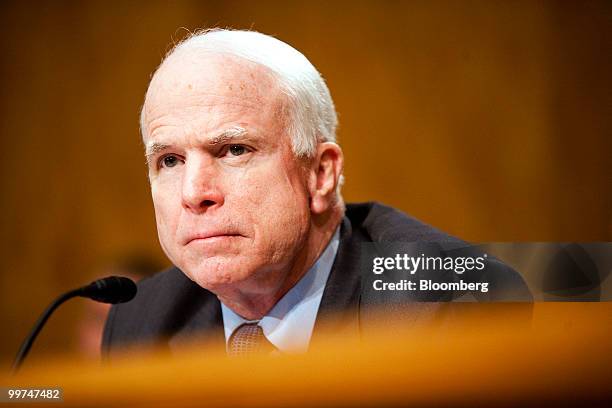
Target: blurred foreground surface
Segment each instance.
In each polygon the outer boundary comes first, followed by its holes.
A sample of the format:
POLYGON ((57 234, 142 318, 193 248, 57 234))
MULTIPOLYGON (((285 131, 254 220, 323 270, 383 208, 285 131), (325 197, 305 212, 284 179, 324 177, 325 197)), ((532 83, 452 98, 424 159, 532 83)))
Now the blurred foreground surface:
POLYGON ((347 339, 333 332, 307 355, 259 356, 245 359, 227 358, 223 350, 211 349, 204 344, 193 344, 177 355, 144 352, 103 366, 66 358, 50 361, 28 361, 17 377, 4 373, 0 377, 0 386, 63 387, 64 405, 74 407, 170 406, 175 407, 203 406, 216 407, 255 406, 506 406, 542 406, 550 404, 589 406, 603 406, 611 398, 612 354, 612 303, 534 303, 532 320, 526 324, 524 311, 512 304, 482 304, 458 305, 449 325, 437 319, 420 326, 381 315, 380 326, 370 335, 361 339, 347 339))

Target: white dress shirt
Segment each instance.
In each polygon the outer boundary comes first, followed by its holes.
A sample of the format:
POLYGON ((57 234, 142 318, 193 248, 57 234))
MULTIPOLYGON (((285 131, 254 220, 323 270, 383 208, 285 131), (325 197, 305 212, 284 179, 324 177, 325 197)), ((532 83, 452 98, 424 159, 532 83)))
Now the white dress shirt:
POLYGON ((317 261, 292 289, 288 291, 262 319, 254 321, 246 320, 222 303, 221 304, 226 344, 234 330, 243 324, 258 322, 262 328, 265 336, 279 351, 286 353, 302 353, 307 351, 310 341, 320 303, 339 245, 339 226, 329 243, 317 261))

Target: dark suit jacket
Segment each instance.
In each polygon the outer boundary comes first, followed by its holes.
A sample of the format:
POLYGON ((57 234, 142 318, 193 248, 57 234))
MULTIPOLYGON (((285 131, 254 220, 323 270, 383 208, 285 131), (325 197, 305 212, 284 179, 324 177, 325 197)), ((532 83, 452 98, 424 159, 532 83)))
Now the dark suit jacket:
MULTIPOLYGON (((362 257, 366 245, 402 242, 434 243, 438 245, 438 254, 465 244, 395 209, 376 203, 348 204, 340 230, 340 245, 320 305, 311 343, 317 341, 321 321, 333 316, 333 324, 335 329, 361 334, 367 326, 368 311, 375 305, 385 307, 390 311, 404 310, 412 321, 429 318, 441 308, 431 306, 461 297, 462 293, 439 292, 423 295, 406 294, 398 297, 396 293, 372 291, 370 281, 373 274, 364 272, 362 257), (416 302, 436 302, 429 304, 416 302)), ((214 294, 192 282, 176 267, 139 282, 137 296, 130 302, 113 306, 108 317, 103 336, 103 352, 107 357, 127 345, 162 342, 171 346, 193 336, 204 336, 219 344, 224 344, 223 324, 220 303, 214 294)), ((492 258, 482 278, 505 291, 493 290, 477 299, 486 301, 511 300, 531 301, 531 295, 519 273, 492 258), (511 298, 503 296, 508 293, 510 288, 511 298)))

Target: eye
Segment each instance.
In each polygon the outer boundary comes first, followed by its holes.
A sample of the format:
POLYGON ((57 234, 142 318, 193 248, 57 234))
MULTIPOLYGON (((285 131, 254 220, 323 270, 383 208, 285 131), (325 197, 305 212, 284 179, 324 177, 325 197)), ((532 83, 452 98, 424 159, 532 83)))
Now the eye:
POLYGON ((246 147, 242 145, 230 145, 229 150, 230 153, 234 156, 239 156, 243 154, 247 151, 246 147))
POLYGON ((174 155, 168 155, 163 157, 162 157, 160 161, 160 166, 169 168, 174 167, 178 164, 179 164, 180 161, 178 157, 174 155))

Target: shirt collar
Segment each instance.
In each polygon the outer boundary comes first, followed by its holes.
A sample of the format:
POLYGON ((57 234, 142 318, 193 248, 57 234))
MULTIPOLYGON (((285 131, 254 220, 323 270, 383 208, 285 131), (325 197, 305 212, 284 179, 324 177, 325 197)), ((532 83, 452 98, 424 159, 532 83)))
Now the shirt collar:
MULTIPOLYGON (((298 353, 307 351, 321 300, 339 245, 339 225, 332 238, 319 258, 294 287, 290 289, 264 317, 258 321, 267 339, 278 349, 283 352, 298 353)), ((245 323, 257 322, 244 319, 222 303, 221 305, 226 343, 236 328, 245 323)))

